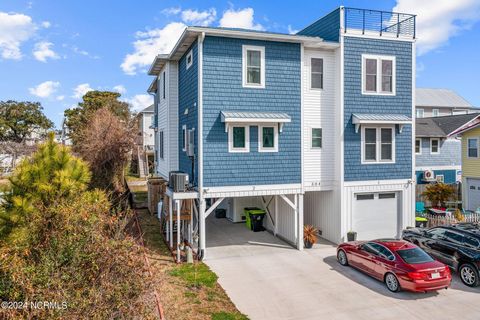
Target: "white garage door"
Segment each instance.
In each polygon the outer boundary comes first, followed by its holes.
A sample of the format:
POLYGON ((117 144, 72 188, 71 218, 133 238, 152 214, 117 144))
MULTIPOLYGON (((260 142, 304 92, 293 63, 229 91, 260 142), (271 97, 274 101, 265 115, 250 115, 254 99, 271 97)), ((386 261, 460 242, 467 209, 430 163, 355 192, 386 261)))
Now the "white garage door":
POLYGON ((467 179, 468 204, 468 208, 466 209, 472 210, 476 210, 479 206, 480 208, 480 179, 467 179))
POLYGON ((356 194, 354 198, 353 215, 353 231, 357 232, 357 240, 371 240, 381 238, 397 238, 399 231, 399 223, 398 194, 394 192, 389 192, 387 193, 378 193, 356 194))

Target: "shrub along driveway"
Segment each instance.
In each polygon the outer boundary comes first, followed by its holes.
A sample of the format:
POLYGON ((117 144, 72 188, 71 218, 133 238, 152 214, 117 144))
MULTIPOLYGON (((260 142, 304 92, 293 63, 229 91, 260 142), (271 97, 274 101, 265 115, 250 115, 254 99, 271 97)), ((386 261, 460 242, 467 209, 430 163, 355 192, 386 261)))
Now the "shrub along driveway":
POLYGON ((395 294, 389 292, 383 284, 349 267, 342 267, 336 262, 335 247, 329 244, 321 244, 312 249, 301 252, 288 248, 279 246, 279 240, 267 233, 242 232, 239 225, 226 224, 219 228, 213 228, 210 222, 207 226, 207 264, 219 277, 219 282, 239 310, 251 319, 382 319, 455 319, 459 317, 463 320, 480 318, 480 287, 473 289, 464 286, 456 276, 450 289, 426 294, 402 292, 395 294), (224 242, 220 242, 223 236, 224 242))

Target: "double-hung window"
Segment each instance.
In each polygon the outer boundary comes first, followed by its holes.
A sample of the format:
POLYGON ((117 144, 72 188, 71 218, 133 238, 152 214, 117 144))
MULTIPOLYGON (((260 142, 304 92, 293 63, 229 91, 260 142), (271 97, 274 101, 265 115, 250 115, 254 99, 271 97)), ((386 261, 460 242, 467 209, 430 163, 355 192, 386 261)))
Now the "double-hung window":
POLYGON ((416 139, 415 142, 415 154, 421 154, 421 141, 423 140, 419 139, 416 139))
POLYGON ((396 76, 395 69, 395 56, 384 56, 362 55, 362 93, 365 94, 390 95, 395 95, 396 90, 395 85, 395 80, 396 76))
POLYGON ((260 46, 243 45, 242 50, 242 64, 243 69, 242 73, 243 85, 244 87, 259 88, 265 88, 265 48, 260 46))
POLYGON ((322 146, 322 129, 320 128, 312 128, 312 142, 311 147, 315 149, 320 149, 322 146))
POLYGON ((424 109, 420 108, 417 108, 416 111, 416 118, 423 118, 424 116, 424 109))
POLYGON ((228 140, 229 152, 249 152, 250 148, 249 147, 250 142, 249 135, 250 127, 247 125, 233 125, 229 127, 228 140))
POLYGON ((468 158, 478 158, 479 154, 478 138, 469 138, 467 141, 467 154, 468 158))
POLYGON ((441 114, 439 114, 439 109, 432 109, 432 115, 433 117, 437 117, 441 114))
POLYGON ((439 154, 440 152, 440 140, 437 138, 432 138, 430 142, 430 153, 433 154, 439 154))
POLYGON ((259 135, 259 147, 258 152, 278 152, 278 125, 258 125, 259 132, 258 137, 259 135))
POLYGON ((311 58, 311 89, 323 89, 323 59, 319 58, 311 58))
POLYGON ((395 162, 395 132, 394 127, 362 127, 362 163, 366 164, 373 163, 391 163, 395 162))

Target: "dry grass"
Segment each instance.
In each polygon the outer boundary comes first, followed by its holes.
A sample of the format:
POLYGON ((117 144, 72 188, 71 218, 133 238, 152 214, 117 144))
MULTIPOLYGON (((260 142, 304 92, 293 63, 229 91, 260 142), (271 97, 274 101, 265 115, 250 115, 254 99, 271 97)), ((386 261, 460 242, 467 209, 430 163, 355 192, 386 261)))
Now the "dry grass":
POLYGON ((155 216, 148 214, 147 210, 139 210, 138 218, 143 231, 145 244, 152 267, 153 274, 157 275, 155 281, 157 290, 167 319, 187 319, 244 320, 248 318, 240 313, 233 304, 225 292, 217 282, 217 277, 203 262, 196 262, 192 265, 174 263, 171 254, 166 246, 160 233, 160 223, 155 216))

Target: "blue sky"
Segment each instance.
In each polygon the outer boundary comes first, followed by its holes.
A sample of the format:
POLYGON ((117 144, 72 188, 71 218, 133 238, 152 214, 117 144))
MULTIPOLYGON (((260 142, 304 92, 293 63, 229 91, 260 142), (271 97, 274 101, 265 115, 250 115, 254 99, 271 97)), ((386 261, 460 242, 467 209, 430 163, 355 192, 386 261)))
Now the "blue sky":
POLYGON ((234 26, 289 33, 300 29, 341 5, 382 10, 393 10, 418 14, 418 31, 417 86, 426 87, 452 88, 473 104, 480 107, 480 0, 426 0, 366 1, 301 1, 280 1, 276 2, 258 1, 114 1, 95 1, 91 0, 73 1, 37 1, 1 0, 0 5, 0 100, 19 100, 40 101, 44 107, 46 115, 59 126, 65 108, 76 105, 81 95, 90 89, 115 90, 122 93, 122 98, 129 102, 138 110, 151 102, 146 90, 152 79, 145 71, 155 54, 168 52, 185 25, 234 26))

